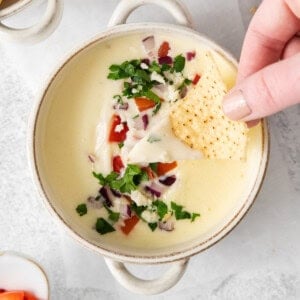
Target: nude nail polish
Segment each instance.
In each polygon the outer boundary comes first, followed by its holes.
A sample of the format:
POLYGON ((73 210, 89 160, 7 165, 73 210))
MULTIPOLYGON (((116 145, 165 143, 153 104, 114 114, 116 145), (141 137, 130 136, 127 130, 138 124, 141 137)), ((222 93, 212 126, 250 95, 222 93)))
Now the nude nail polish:
POLYGON ((223 110, 226 116, 227 115, 230 119, 235 120, 240 120, 251 114, 251 109, 248 105, 245 99, 241 90, 235 90, 224 97, 223 104, 223 110))

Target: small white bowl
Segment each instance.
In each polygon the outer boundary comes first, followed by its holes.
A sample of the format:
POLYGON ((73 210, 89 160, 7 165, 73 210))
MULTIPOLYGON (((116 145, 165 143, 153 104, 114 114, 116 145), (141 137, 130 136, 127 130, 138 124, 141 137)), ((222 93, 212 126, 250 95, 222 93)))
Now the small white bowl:
POLYGON ((25 255, 14 252, 8 251, 6 252, 0 252, 0 288, 10 291, 11 290, 22 290, 33 293, 39 300, 44 300, 49 299, 49 283, 46 275, 43 269, 35 262, 30 258, 26 257, 25 255))

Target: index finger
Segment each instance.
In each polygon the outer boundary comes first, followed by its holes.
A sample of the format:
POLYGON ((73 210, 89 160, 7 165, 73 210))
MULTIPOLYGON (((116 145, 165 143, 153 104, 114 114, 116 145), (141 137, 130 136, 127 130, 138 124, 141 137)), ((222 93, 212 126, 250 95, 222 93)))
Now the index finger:
POLYGON ((240 60, 238 80, 241 80, 266 66, 279 60, 286 44, 300 29, 300 19, 297 17, 300 13, 292 11, 300 8, 298 6, 292 5, 295 0, 264 0, 258 9, 253 18, 248 29, 243 46, 240 60))

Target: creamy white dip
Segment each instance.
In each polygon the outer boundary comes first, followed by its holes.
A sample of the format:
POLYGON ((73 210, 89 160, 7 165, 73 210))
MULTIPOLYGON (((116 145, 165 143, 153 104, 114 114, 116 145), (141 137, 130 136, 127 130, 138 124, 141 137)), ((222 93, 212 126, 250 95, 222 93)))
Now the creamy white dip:
MULTIPOLYGON (((205 234, 225 218, 229 211, 233 209, 240 198, 247 194, 253 185, 261 156, 262 142, 262 129, 260 125, 250 130, 247 151, 247 161, 213 161, 203 160, 179 161, 176 171, 177 177, 176 184, 161 197, 167 202, 173 201, 184 206, 186 210, 200 213, 201 217, 192 223, 188 219, 176 222, 174 231, 168 232, 158 230, 151 232, 146 223, 139 222, 128 237, 118 231, 105 235, 99 235, 94 229, 95 219, 106 214, 103 210, 90 210, 86 216, 79 217, 75 210, 76 206, 98 191, 99 187, 96 179, 91 175, 92 169, 106 173, 112 169, 111 157, 120 150, 117 146, 107 147, 107 133, 109 121, 113 112, 111 103, 112 97, 120 92, 123 83, 106 79, 110 65, 132 59, 141 58, 145 56, 141 41, 146 36, 141 34, 132 34, 126 37, 119 37, 95 45, 85 50, 69 63, 59 75, 47 95, 46 103, 42 106, 36 136, 36 149, 39 171, 47 194, 56 199, 56 210, 79 232, 84 232, 92 242, 126 247, 147 248, 154 249, 178 244, 195 238, 200 235, 205 234), (95 156, 95 165, 90 162, 88 155, 95 156)), ((160 160, 167 161, 179 154, 173 151, 180 148, 194 158, 202 157, 178 141, 168 141, 158 150, 159 144, 150 144, 149 153, 142 153, 136 147, 133 135, 131 145, 125 148, 122 155, 127 156, 129 161, 153 160, 158 151, 160 160)), ((199 52, 207 48, 202 44, 187 37, 162 34, 155 34, 157 44, 167 40, 171 45, 170 56, 191 51, 199 52)), ((219 54, 212 52, 219 67, 222 77, 228 88, 233 86, 236 74, 236 68, 219 54)), ((184 72, 186 77, 193 78, 194 74, 202 71, 197 67, 200 65, 197 56, 187 64, 184 72)), ((149 128, 146 134, 142 133, 142 140, 146 140, 155 126, 169 130, 163 123, 164 110, 156 116, 159 121, 149 128)), ((133 108, 129 112, 133 117, 137 112, 133 108)), ((139 195, 134 195, 140 201, 146 201, 139 195)), ((159 130, 159 134, 164 134, 164 130, 159 130)), ((148 214, 145 218, 154 218, 148 214)), ((137 129, 136 135, 140 134, 137 129)))

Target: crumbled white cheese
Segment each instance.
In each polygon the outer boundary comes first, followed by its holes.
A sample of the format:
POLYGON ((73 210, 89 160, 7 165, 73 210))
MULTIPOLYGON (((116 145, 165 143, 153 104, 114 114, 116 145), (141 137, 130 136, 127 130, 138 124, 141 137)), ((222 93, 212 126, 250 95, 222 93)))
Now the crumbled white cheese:
POLYGON ((168 96, 167 100, 171 101, 172 102, 173 102, 179 99, 179 90, 174 87, 176 86, 172 85, 169 85, 168 88, 168 96))
POLYGON ((148 69, 149 68, 147 64, 145 63, 141 63, 140 66, 142 69, 148 69))
POLYGON ((164 80, 163 76, 162 76, 156 72, 152 72, 151 77, 150 76, 151 81, 156 81, 160 83, 165 84, 165 80, 164 80))
POLYGON ((132 191, 130 195, 131 199, 139 206, 147 206, 151 204, 151 200, 142 194, 140 191, 136 190, 134 191, 132 191))
POLYGON ((134 94, 138 92, 139 91, 135 88, 134 88, 130 91, 134 94))
POLYGON ((146 210, 142 212, 141 216, 146 222, 150 223, 154 223, 158 221, 158 216, 156 212, 152 212, 148 210, 146 210))
POLYGON ((124 125, 122 124, 120 124, 116 126, 114 130, 116 132, 120 132, 124 129, 124 125))

